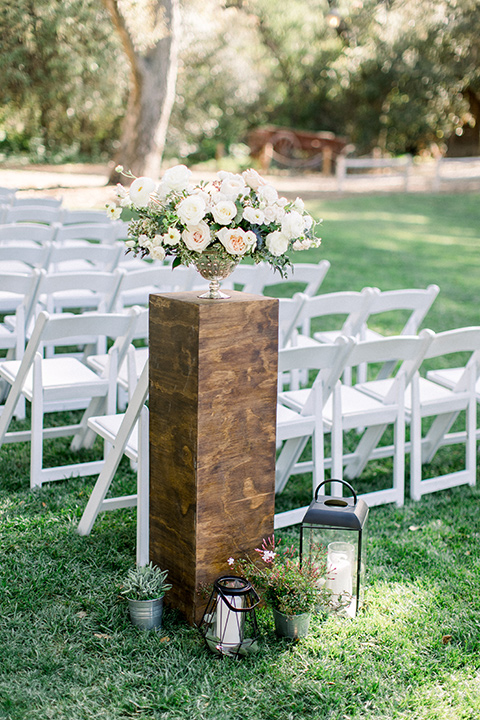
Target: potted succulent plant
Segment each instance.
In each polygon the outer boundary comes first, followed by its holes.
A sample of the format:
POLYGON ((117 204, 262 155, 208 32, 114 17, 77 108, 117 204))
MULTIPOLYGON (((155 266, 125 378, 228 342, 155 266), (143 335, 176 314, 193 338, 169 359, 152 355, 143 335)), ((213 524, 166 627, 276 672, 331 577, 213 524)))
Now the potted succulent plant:
POLYGON ((163 611, 163 598, 165 594, 172 586, 166 582, 168 571, 162 570, 151 563, 130 569, 123 583, 121 594, 125 596, 128 602, 130 617, 133 624, 143 629, 157 629, 161 627, 163 611))
POLYGON ((323 598, 324 590, 322 584, 322 578, 326 570, 321 561, 317 562, 304 562, 301 566, 295 549, 291 547, 279 548, 280 541, 275 542, 275 537, 271 536, 263 541, 261 548, 256 549, 261 559, 254 563, 249 559, 235 560, 231 557, 228 561, 231 567, 241 568, 243 573, 254 585, 267 605, 272 609, 277 636, 299 638, 308 634, 311 615, 315 608, 324 601, 328 604, 328 597, 323 598))

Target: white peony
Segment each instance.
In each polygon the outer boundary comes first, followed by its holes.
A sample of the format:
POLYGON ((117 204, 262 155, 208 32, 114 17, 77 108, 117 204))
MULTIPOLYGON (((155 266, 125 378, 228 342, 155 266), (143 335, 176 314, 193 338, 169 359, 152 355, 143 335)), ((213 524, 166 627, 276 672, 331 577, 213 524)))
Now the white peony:
POLYGON ((168 191, 181 191, 188 188, 192 172, 184 165, 177 165, 170 168, 164 173, 161 184, 168 191))
POLYGON ((266 184, 265 180, 262 178, 256 170, 250 168, 246 170, 242 173, 244 180, 249 187, 255 191, 262 185, 266 184))
POLYGON ((294 210, 285 214, 281 223, 281 232, 290 239, 301 237, 305 230, 305 224, 303 216, 297 211, 294 210))
POLYGON ((211 240, 210 228, 205 221, 201 221, 197 225, 188 227, 182 234, 182 238, 188 249, 198 252, 201 252, 210 244, 211 240))
POLYGON ((266 203, 271 204, 275 202, 278 198, 278 194, 275 188, 271 185, 266 184, 264 185, 260 185, 257 191, 257 195, 260 199, 265 201, 266 203))
POLYGON ((211 211, 214 219, 216 223, 223 225, 228 225, 235 217, 237 213, 237 208, 234 202, 230 200, 222 200, 214 205, 211 211))
POLYGON ((263 211, 259 208, 255 208, 247 206, 244 210, 242 217, 248 222, 252 224, 260 225, 264 223, 265 219, 265 215, 263 211))
POLYGON ((155 190, 156 184, 151 178, 145 177, 136 178, 131 185, 129 191, 130 198, 134 206, 139 207, 144 207, 148 205, 152 194, 155 190))
POLYGON ((180 221, 186 225, 197 225, 205 217, 206 207, 205 200, 199 195, 190 195, 182 200, 177 207, 177 213, 180 221))
POLYGON ((288 249, 289 243, 289 238, 280 231, 275 231, 267 235, 265 242, 267 248, 272 255, 276 256, 280 256, 284 254, 288 249))
POLYGON ((240 228, 223 228, 216 233, 216 235, 229 254, 234 255, 244 255, 247 251, 251 249, 252 245, 251 234, 256 239, 253 233, 247 233, 240 228))
POLYGON ((163 241, 165 244, 173 246, 178 244, 181 238, 181 235, 178 229, 174 227, 170 227, 166 233, 162 237, 163 241))

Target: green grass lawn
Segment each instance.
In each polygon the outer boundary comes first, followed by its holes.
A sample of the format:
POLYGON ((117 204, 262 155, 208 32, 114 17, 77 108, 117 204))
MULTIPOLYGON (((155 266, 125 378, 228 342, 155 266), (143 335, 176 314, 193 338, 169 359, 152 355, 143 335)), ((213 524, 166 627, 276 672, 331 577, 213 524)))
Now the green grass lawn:
MULTIPOLYGON (((297 642, 276 639, 270 614, 262 610, 259 619, 262 635, 259 654, 236 662, 209 655, 196 629, 188 627, 174 611, 166 611, 161 633, 142 633, 128 622, 126 602, 120 595, 121 579, 135 559, 135 511, 126 509, 105 514, 98 519, 89 538, 78 537, 76 528, 96 478, 88 478, 48 484, 38 492, 29 491, 28 454, 23 446, 7 445, 0 449, 0 712, 1 720, 161 720, 224 720, 240 717, 246 720, 477 720, 480 716, 480 536, 479 489, 463 487, 434 494, 400 508, 385 506, 370 510, 365 607, 354 621, 315 617, 310 637, 297 642)), ((332 265, 322 288, 323 292, 374 285, 384 289, 439 284, 441 291, 424 324, 437 331, 480 322, 478 297, 480 285, 480 202, 475 195, 385 195, 321 200, 308 206, 324 220, 322 248, 297 255, 302 263, 328 257, 332 265)), ((133 492, 136 477, 124 459, 115 491, 133 492)), ((62 439, 52 442, 51 454, 65 457, 68 447, 62 439)), ((295 503, 303 491, 301 478, 289 497, 295 503)), ((394 324, 382 329, 395 333, 394 324)))

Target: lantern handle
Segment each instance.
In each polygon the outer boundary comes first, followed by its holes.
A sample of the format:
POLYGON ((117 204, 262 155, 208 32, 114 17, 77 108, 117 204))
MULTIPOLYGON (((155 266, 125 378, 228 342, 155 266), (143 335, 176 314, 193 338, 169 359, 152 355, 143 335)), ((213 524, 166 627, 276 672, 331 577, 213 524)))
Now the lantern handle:
POLYGON ((321 487, 331 482, 336 482, 340 483, 348 488, 352 492, 355 506, 357 502, 357 495, 354 489, 348 482, 344 480, 334 479, 329 479, 331 480, 326 480, 319 484, 316 489, 315 494, 315 501, 319 500, 318 499, 318 494, 321 487))

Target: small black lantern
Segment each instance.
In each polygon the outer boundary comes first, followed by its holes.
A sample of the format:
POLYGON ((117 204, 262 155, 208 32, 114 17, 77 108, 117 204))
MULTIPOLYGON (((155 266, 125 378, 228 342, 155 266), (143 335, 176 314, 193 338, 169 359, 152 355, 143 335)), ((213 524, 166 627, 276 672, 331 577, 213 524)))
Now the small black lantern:
POLYGON ((244 578, 233 576, 223 576, 215 580, 213 590, 206 607, 199 629, 211 651, 217 654, 233 657, 239 657, 256 651, 257 647, 258 632, 255 609, 259 602, 259 597, 250 582, 244 578))
POLYGON ((362 499, 358 499, 355 491, 350 484, 342 480, 328 480, 321 483, 316 489, 315 496, 302 521, 300 537, 300 562, 308 559, 311 563, 318 559, 324 561, 326 568, 326 575, 321 581, 323 589, 328 591, 330 607, 340 614, 349 617, 354 617, 362 603, 365 566, 366 535, 365 530, 369 509, 367 505, 362 499), (319 495, 320 489, 329 482, 341 483, 350 490, 353 497, 343 497, 319 495))

